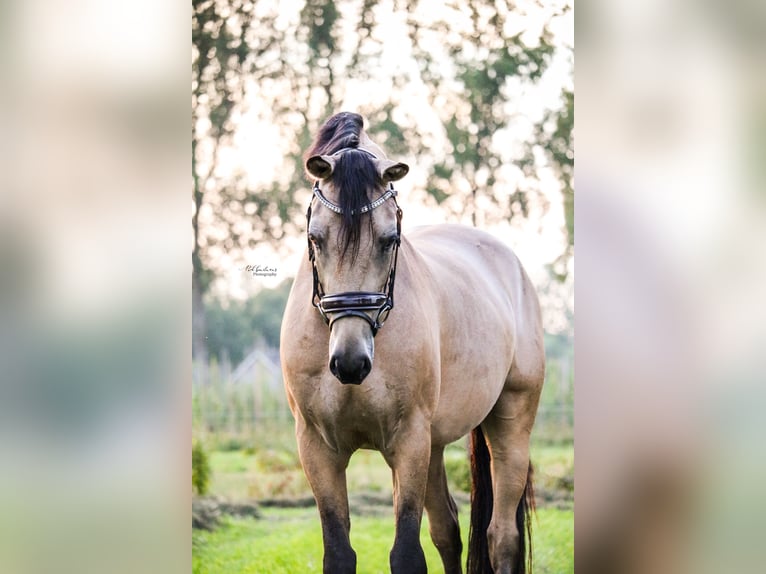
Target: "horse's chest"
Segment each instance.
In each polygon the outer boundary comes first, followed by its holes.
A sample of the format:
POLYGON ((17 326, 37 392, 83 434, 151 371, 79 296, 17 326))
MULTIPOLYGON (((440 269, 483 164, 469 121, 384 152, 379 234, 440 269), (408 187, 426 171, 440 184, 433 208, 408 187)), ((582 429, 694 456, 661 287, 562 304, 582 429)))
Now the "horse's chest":
POLYGON ((394 389, 378 388, 367 381, 358 387, 341 386, 333 380, 332 385, 320 392, 314 393, 304 406, 307 422, 315 426, 328 444, 335 448, 353 449, 360 448, 374 448, 383 450, 395 435, 406 412, 406 398, 394 389))

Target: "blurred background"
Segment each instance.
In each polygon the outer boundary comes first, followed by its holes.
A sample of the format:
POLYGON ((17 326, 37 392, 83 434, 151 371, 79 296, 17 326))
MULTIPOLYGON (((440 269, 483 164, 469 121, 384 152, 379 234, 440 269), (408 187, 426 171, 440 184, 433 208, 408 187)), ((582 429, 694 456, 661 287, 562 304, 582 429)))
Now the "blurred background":
POLYGON ((184 2, 113 1, 64 3, 34 0, 0 2, 1 141, 0 238, 0 572, 153 572, 190 571, 188 540, 190 379, 190 314, 188 190, 188 72, 189 10, 184 2))
MULTIPOLYGON (((366 117, 365 129, 390 157, 410 164, 410 173, 399 185, 404 232, 417 225, 450 221, 480 227, 498 236, 518 253, 540 294, 545 319, 548 371, 535 436, 541 506, 548 504, 565 541, 543 563, 543 571, 570 571, 572 566, 573 402, 574 157, 573 14, 571 2, 400 2, 368 0, 287 2, 206 0, 193 3, 192 33, 193 435, 196 460, 207 460, 210 480, 198 492, 209 497, 197 500, 197 519, 205 506, 229 509, 246 500, 269 508, 311 504, 311 493, 300 467, 279 366, 279 333, 282 314, 294 274, 305 255, 305 213, 312 183, 304 173, 302 155, 325 120, 338 111, 355 111, 366 117)), ((391 509, 391 474, 379 454, 362 452, 354 456, 350 473, 353 513, 365 521, 391 509)), ((226 558, 214 549, 259 526, 230 517, 226 529, 195 535, 195 569, 226 558)), ((467 512, 468 461, 462 440, 448 452, 454 486, 467 512)), ((268 571, 282 571, 259 553, 275 545, 261 535, 259 544, 241 550, 268 571)), ((316 513, 312 508, 304 521, 281 527, 293 532, 306 522, 319 535, 316 513)), ((303 538, 288 541, 284 556, 312 544, 303 538)), ((285 517, 279 510, 264 510, 266 518, 278 526, 285 517)), ((385 543, 383 558, 360 568, 385 568, 385 543)), ((394 538, 392 517, 381 522, 394 538)), ((296 562, 294 571, 313 571, 304 563, 296 562)), ((320 565, 322 555, 305 558, 320 565)))
POLYGON ((765 4, 748 0, 729 2, 644 2, 584 0, 576 6, 578 132, 577 149, 578 192, 575 218, 578 232, 576 437, 577 447, 577 568, 583 572, 755 572, 763 570, 766 499, 762 487, 766 475, 764 377, 766 265, 766 163, 765 4))
MULTIPOLYGON (((251 451, 262 412, 290 424, 280 399, 237 369, 253 351, 259 377, 268 378, 269 341, 263 317, 230 331, 244 343, 214 343, 215 317, 249 305, 251 318, 275 306, 301 256, 300 230, 309 188, 296 159, 328 112, 354 108, 366 115, 371 133, 391 154, 414 168, 401 184, 407 226, 438 220, 460 221, 490 229, 520 253, 544 300, 552 366, 547 405, 559 402, 556 359, 550 340, 567 333, 573 275, 571 209, 566 196, 571 135, 565 93, 571 93, 571 9, 531 3, 399 3, 273 4, 233 5, 198 29, 197 4, 135 0, 1 2, 1 69, 0 319, 0 572, 188 572, 194 555, 216 546, 227 560, 233 555, 216 530, 189 544, 190 428, 197 441, 196 460, 208 458, 208 491, 236 498, 300 498, 301 475, 289 453, 290 435, 270 453, 251 451), (203 275, 196 284, 209 344, 192 370, 191 272, 203 275), (198 80, 201 30, 211 37, 206 60, 239 46, 226 65, 212 63, 198 80), (189 155, 189 36, 192 40, 193 153, 189 155), (235 407, 200 409, 204 392, 212 405, 236 402, 251 406, 237 419, 235 407), (249 221, 244 243, 219 219, 249 221), (202 190, 196 239, 188 216, 196 214, 194 190, 202 190), (274 277, 254 276, 247 265, 277 268, 274 277), (251 480, 254 459, 271 479, 251 480)), ((644 2, 581 0, 576 7, 578 124, 576 415, 577 558, 583 572, 760 572, 765 561, 764 342, 766 275, 764 184, 764 43, 766 23, 762 1, 644 2)), ((552 493, 565 488, 569 472, 566 421, 552 416, 553 431, 539 429, 552 493)), ((565 547, 567 522, 541 512, 537 534, 552 537, 543 547, 565 547)), ((354 535, 376 547, 378 503, 355 521, 354 535)), ((243 545, 271 532, 270 520, 252 520, 244 530, 230 527, 243 545)), ((281 509, 290 528, 300 534, 307 509, 281 509)), ((451 475, 459 479, 460 444, 450 452, 451 475)), ((358 491, 375 492, 358 470, 358 491)), ((568 571, 548 556, 549 571, 568 571)), ((228 570, 247 572, 245 561, 228 570)))

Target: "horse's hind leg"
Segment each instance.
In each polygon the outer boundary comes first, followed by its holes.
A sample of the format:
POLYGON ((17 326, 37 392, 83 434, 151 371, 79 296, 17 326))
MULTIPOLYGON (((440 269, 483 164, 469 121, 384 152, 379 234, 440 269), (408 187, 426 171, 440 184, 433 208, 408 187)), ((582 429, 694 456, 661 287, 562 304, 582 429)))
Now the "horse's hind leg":
POLYGON ((492 517, 487 532, 490 560, 495 574, 522 574, 527 571, 522 541, 524 516, 517 523, 517 511, 525 493, 529 469, 529 441, 539 399, 540 385, 532 385, 514 389, 508 384, 490 414, 482 424, 490 448, 493 497, 494 501, 492 517))
POLYGON ((459 528, 457 508, 453 499, 449 494, 443 459, 444 447, 433 447, 431 453, 425 502, 425 506, 428 516, 430 534, 433 542, 440 554, 444 567, 445 574, 462 574, 461 556, 462 550, 462 545, 459 528))

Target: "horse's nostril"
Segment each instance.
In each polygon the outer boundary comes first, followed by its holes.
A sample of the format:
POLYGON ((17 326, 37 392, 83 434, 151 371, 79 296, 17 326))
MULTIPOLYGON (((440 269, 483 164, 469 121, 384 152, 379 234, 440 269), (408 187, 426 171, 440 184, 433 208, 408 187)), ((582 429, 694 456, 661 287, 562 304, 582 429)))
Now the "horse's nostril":
POLYGON ((364 379, 370 373, 371 369, 371 363, 370 358, 364 357, 362 363, 362 367, 360 371, 360 381, 364 379))
POLYGON ((338 376, 337 363, 337 358, 336 356, 332 356, 330 360, 329 367, 330 370, 333 375, 337 377, 338 376))

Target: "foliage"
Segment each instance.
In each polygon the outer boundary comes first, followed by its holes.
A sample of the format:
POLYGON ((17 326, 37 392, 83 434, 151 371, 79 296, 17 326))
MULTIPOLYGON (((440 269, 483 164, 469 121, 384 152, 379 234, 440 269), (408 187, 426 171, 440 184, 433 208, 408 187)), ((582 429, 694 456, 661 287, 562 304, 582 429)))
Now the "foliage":
POLYGON ((214 472, 210 490, 213 494, 231 501, 258 500, 281 498, 312 497, 297 456, 292 432, 289 433, 293 445, 272 444, 271 440, 260 439, 269 446, 250 449, 250 455, 245 451, 211 451, 211 462, 214 472))
MULTIPOLYGON (((194 210, 192 221, 194 234, 193 269, 203 292, 207 291, 215 271, 213 264, 214 250, 220 243, 224 249, 232 249, 238 241, 235 225, 245 213, 243 209, 247 198, 240 173, 236 172, 225 176, 217 171, 222 148, 233 143, 232 137, 236 129, 236 120, 247 91, 247 78, 254 68, 256 62, 268 49, 273 40, 263 30, 273 29, 275 16, 258 17, 258 26, 251 26, 254 19, 253 3, 246 0, 194 0, 192 15, 192 164, 194 210), (200 221, 204 207, 217 204, 218 208, 206 221, 200 221), (219 227, 223 224, 224 234, 212 233, 212 226, 219 227)), ((249 199, 260 199, 257 194, 249 199)))
POLYGON ((262 241, 276 244, 289 231, 295 232, 292 222, 300 209, 292 196, 303 180, 301 153, 309 143, 313 127, 334 108, 332 98, 333 74, 328 72, 328 58, 335 52, 338 14, 333 2, 312 0, 306 3, 297 22, 293 22, 279 3, 244 0, 194 0, 192 19, 192 163, 194 210, 192 222, 194 233, 193 265, 203 293, 207 292, 213 279, 225 270, 220 266, 224 252, 242 260, 242 255, 262 241), (268 117, 287 146, 280 176, 270 181, 255 183, 248 178, 244 165, 221 170, 222 156, 237 146, 237 129, 247 114, 258 117, 258 111, 268 117), (309 91, 323 89, 328 99, 325 107, 310 122, 307 109, 309 91), (261 109, 253 109, 253 101, 264 105, 261 109))
MULTIPOLYGON (((218 181, 216 171, 220 148, 228 142, 234 129, 232 118, 235 106, 244 97, 246 72, 252 67, 252 58, 248 58, 252 45, 246 38, 253 17, 251 3, 242 1, 192 0, 192 201, 194 208, 191 221, 193 234, 192 263, 193 353, 200 360, 207 361, 207 347, 205 339, 205 317, 203 301, 215 274, 210 250, 215 247, 215 239, 208 229, 215 223, 203 219, 203 208, 210 206, 212 192, 217 187, 219 192, 223 188, 218 181)), ((227 210, 218 210, 222 215, 227 210)))
MULTIPOLYGON (((221 528, 212 533, 193 531, 193 573, 198 574, 211 574, 221 572, 291 574, 295 572, 322 573, 322 536, 316 509, 265 509, 261 520, 243 519, 231 519, 221 528)), ((537 574, 566 574, 574 572, 573 551, 573 512, 569 510, 544 509, 538 510, 533 529, 534 556, 533 569, 537 574)), ((362 574, 375 574, 388 572, 388 554, 394 538, 394 522, 392 513, 383 517, 365 516, 352 516, 351 542, 357 554, 358 572, 362 574)), ((438 553, 428 534, 427 518, 423 519, 421 541, 426 557, 429 572, 440 572, 443 568, 438 553)), ((463 507, 459 514, 463 539, 467 536, 467 510, 463 507)))
MULTIPOLYGON (((311 491, 301 469, 292 423, 285 422, 256 429, 252 434, 255 445, 245 450, 223 450, 229 445, 218 442, 216 449, 210 451, 210 461, 213 471, 210 493, 230 500, 265 499, 286 497, 311 497, 311 491)), ((535 485, 550 490, 561 490, 564 481, 571 481, 573 476, 574 452, 572 443, 552 443, 540 437, 536 430, 531 447, 531 455, 535 470, 535 485)), ((392 493, 391 471, 381 454, 370 450, 360 450, 353 454, 347 470, 348 491, 352 496, 371 493, 384 495, 392 493)), ((465 442, 461 440, 445 448, 445 467, 451 492, 456 495, 470 492, 470 479, 469 460, 465 442)))
POLYGON ((454 449, 450 448, 445 450, 445 469, 449 486, 452 491, 470 492, 471 488, 471 482, 470 461, 468 451, 463 447, 454 449))
POLYGON ((546 378, 541 397, 541 406, 557 406, 572 407, 574 403, 574 351, 573 338, 565 333, 553 335, 545 334, 546 360, 546 378))
POLYGON ((544 26, 535 39, 523 39, 521 32, 509 32, 513 19, 518 19, 518 14, 495 2, 474 0, 471 4, 462 30, 445 33, 448 26, 445 21, 433 26, 413 15, 410 22, 411 35, 421 69, 421 76, 431 87, 430 100, 444 125, 449 144, 448 153, 435 165, 428 183, 428 191, 440 202, 452 195, 460 195, 460 201, 452 202, 453 210, 468 211, 473 225, 477 225, 477 215, 481 217, 480 223, 487 223, 493 213, 500 213, 503 218, 511 219, 517 215, 528 216, 528 190, 520 188, 512 193, 508 192, 508 182, 498 177, 502 166, 513 159, 495 140, 497 133, 509 127, 508 103, 514 84, 538 82, 551 60, 554 50, 551 33, 544 26), (454 75, 448 75, 436 60, 444 56, 429 47, 441 44, 454 65, 454 75), (491 202, 491 206, 481 209, 477 197, 480 193, 491 202), (450 90, 439 89, 447 85, 451 86, 450 90), (459 193, 459 189, 467 189, 468 193, 459 193))
POLYGON ((201 441, 193 441, 192 452, 192 484, 194 492, 200 496, 205 495, 208 491, 211 473, 211 468, 208 456, 203 447, 201 441))
POLYGON ((292 283, 291 281, 285 281, 273 289, 265 289, 244 302, 232 301, 225 305, 220 300, 213 300, 206 305, 207 322, 206 331, 210 356, 221 361, 225 353, 234 365, 240 362, 248 351, 258 342, 273 348, 278 347, 282 317, 292 283))
MULTIPOLYGON (((536 128, 537 142, 549 159, 551 165, 556 172, 561 185, 566 226, 567 248, 553 264, 552 269, 554 276, 561 280, 565 279, 567 272, 566 267, 567 259, 573 255, 574 239, 574 144, 573 140, 574 120, 574 92, 568 89, 563 89, 561 96, 564 105, 556 110, 549 110, 542 121, 536 128)), ((529 151, 525 159, 525 165, 534 164, 529 151)))
MULTIPOLYGON (((392 156, 415 156, 428 173, 427 191, 459 220, 466 214, 476 225, 496 218, 508 220, 527 215, 540 158, 526 164, 522 153, 495 141, 498 134, 517 131, 514 103, 526 87, 539 83, 557 50, 572 50, 556 44, 548 25, 570 8, 568 2, 502 4, 486 0, 444 5, 438 13, 418 0, 409 0, 392 23, 389 6, 377 0, 338 4, 329 0, 310 0, 295 6, 261 0, 194 0, 192 22, 192 111, 194 278, 203 296, 228 261, 244 261, 244 254, 265 242, 280 250, 280 239, 300 231, 307 193, 301 156, 320 124, 349 100, 349 95, 363 87, 370 96, 357 110, 367 117, 374 136, 392 156), (273 165, 258 164, 258 157, 231 162, 238 145, 237 130, 245 119, 274 128, 267 134, 283 160, 273 165), (427 105, 442 127, 436 131, 425 126, 412 105, 414 96, 427 105), (393 31, 407 35, 394 66, 386 38, 393 31), (523 169, 525 178, 515 183, 508 179, 508 172, 523 169), (254 180, 247 164, 255 163, 264 171, 254 180), (416 97, 413 86, 422 86, 416 97), (230 161, 222 168, 224 154, 230 161)), ((560 122, 551 141, 540 144, 553 152, 549 159, 553 164, 571 152, 571 123, 560 122)), ((547 126, 555 116, 572 117, 551 109, 537 131, 531 130, 529 148, 548 135, 547 126)))

